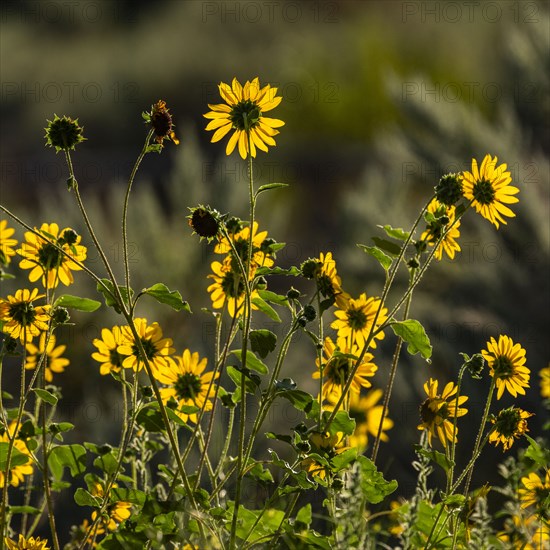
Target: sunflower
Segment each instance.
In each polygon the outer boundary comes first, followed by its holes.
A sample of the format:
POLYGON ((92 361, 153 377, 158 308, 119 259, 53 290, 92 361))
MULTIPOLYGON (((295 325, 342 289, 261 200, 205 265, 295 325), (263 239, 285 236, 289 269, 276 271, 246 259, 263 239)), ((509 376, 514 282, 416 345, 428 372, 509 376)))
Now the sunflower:
POLYGON ((60 356, 66 351, 66 345, 61 345, 56 347, 56 338, 54 334, 50 334, 48 339, 48 332, 43 332, 40 336, 38 346, 30 342, 26 346, 27 353, 25 367, 27 369, 35 369, 39 362, 42 355, 46 355, 45 361, 46 361, 44 374, 46 382, 53 382, 53 373, 63 373, 65 368, 70 362, 68 359, 60 356))
POLYGON ((477 212, 490 221, 498 229, 499 223, 508 224, 503 216, 515 217, 514 213, 506 204, 518 203, 519 199, 513 195, 518 193, 519 189, 511 185, 511 173, 506 170, 507 164, 502 164, 497 167, 497 157, 492 158, 488 153, 483 160, 479 169, 476 159, 472 159, 472 172, 463 172, 462 177, 463 192, 466 199, 471 201, 477 212))
MULTIPOLYGON (((108 504, 107 511, 108 518, 104 516, 102 517, 101 521, 103 529, 96 531, 96 535, 102 533, 104 528, 110 531, 116 530, 120 524, 131 516, 131 511, 132 505, 130 502, 119 501, 108 504)), ((96 482, 91 490, 91 494, 102 499, 105 497, 105 493, 103 485, 100 483, 96 482)), ((97 517, 97 512, 93 511, 91 517, 92 521, 95 521, 97 517)), ((111 488, 117 488, 117 484, 113 484, 111 488)))
POLYGON ((115 326, 110 330, 104 327, 101 332, 101 339, 97 338, 93 340, 93 345, 99 350, 91 354, 92 358, 101 363, 100 370, 100 375, 106 375, 112 372, 116 373, 120 372, 123 361, 126 357, 117 352, 119 347, 124 344, 124 340, 121 327, 115 326))
MULTIPOLYGON (((330 326, 338 331, 338 338, 344 338, 356 344, 360 347, 364 346, 373 326, 374 319, 378 310, 380 310, 377 320, 376 328, 385 322, 387 318, 387 309, 381 305, 381 300, 371 297, 368 299, 366 293, 362 293, 357 299, 350 298, 338 309, 334 313, 337 318, 330 326)), ((384 338, 384 333, 380 330, 370 342, 371 347, 376 348, 376 339, 380 340, 384 338)))
POLYGON ((38 288, 31 291, 27 289, 18 289, 13 297, 11 294, 7 299, 0 299, 0 320, 4 322, 1 330, 15 339, 19 338, 22 344, 26 344, 31 342, 34 336, 38 336, 40 332, 48 330, 49 314, 50 305, 38 306, 34 306, 32 302, 45 296, 39 293, 38 288))
POLYGON ((320 253, 319 258, 311 259, 303 263, 301 267, 304 277, 311 279, 315 279, 318 289, 322 296, 337 304, 338 307, 344 308, 350 297, 349 294, 345 293, 342 288, 341 278, 337 275, 336 263, 330 251, 326 253, 320 253))
POLYGON ((328 433, 312 432, 309 437, 309 442, 311 446, 311 453, 315 453, 311 456, 308 456, 302 460, 301 465, 304 470, 313 477, 317 477, 324 480, 330 475, 331 471, 329 466, 331 459, 350 448, 344 445, 344 435, 340 432, 334 435, 328 433))
POLYGON ((150 123, 154 131, 155 137, 155 141, 162 147, 165 139, 171 141, 178 146, 179 142, 173 128, 174 128, 172 116, 167 107, 166 106, 166 101, 160 100, 152 106, 150 113, 144 113, 145 120, 150 123))
POLYGON ((526 550, 540 550, 548 548, 550 540, 550 530, 548 522, 533 515, 527 517, 515 514, 505 521, 505 530, 498 533, 497 537, 499 541, 508 543, 507 548, 526 550))
POLYGON ((541 379, 540 382, 540 390, 542 398, 550 398, 550 367, 546 367, 539 371, 539 375, 541 379))
MULTIPOLYGON (((326 337, 323 349, 324 360, 321 366, 323 373, 322 399, 334 402, 338 400, 360 353, 360 349, 355 345, 350 349, 345 339, 338 339, 336 346, 330 337, 326 337)), ((354 375, 350 388, 350 395, 359 394, 361 387, 368 388, 372 384, 365 378, 373 376, 378 367, 372 362, 373 358, 372 354, 366 353, 354 375)), ((317 367, 316 371, 311 376, 315 379, 319 379, 321 375, 318 358, 316 361, 317 367)))
MULTIPOLYGON (((150 365, 154 373, 159 368, 166 365, 168 356, 174 353, 173 342, 171 338, 163 338, 163 333, 161 328, 157 322, 148 325, 146 318, 135 318, 134 325, 150 365)), ((122 327, 122 344, 118 346, 117 351, 121 356, 126 356, 122 362, 122 367, 127 368, 131 368, 135 371, 141 370, 144 364, 132 332, 129 326, 122 327)))
POLYGON ((17 542, 9 538, 5 537, 5 542, 8 550, 50 550, 50 546, 47 546, 48 542, 47 540, 43 540, 39 537, 29 537, 27 538, 20 534, 19 534, 17 542))
POLYGON ((159 389, 165 405, 171 398, 177 402, 178 408, 174 410, 184 422, 190 421, 197 424, 197 413, 186 413, 181 407, 193 406, 206 411, 212 410, 212 403, 209 388, 213 388, 211 382, 219 377, 219 373, 208 372, 204 373, 207 363, 207 358, 200 359, 198 352, 191 353, 187 348, 181 356, 169 360, 168 364, 160 368, 156 374, 156 380, 169 387, 159 389))
POLYGON ((445 252, 450 259, 454 259, 455 253, 461 250, 460 246, 456 241, 460 235, 459 226, 460 228, 460 221, 455 222, 455 206, 446 206, 438 201, 437 199, 433 199, 427 207, 427 211, 431 213, 436 217, 436 221, 430 223, 422 234, 420 240, 425 241, 431 246, 435 245, 445 231, 447 231, 443 239, 438 246, 435 253, 435 257, 438 261, 442 259, 443 252, 445 252), (450 230, 446 230, 450 227, 450 230))
MULTIPOLYGON (((33 472, 33 467, 31 459, 31 454, 24 441, 16 437, 13 442, 13 447, 20 453, 28 457, 27 461, 21 464, 11 465, 9 485, 16 487, 23 481, 25 476, 31 475, 33 472)), ((0 435, 0 443, 8 443, 13 438, 16 424, 13 422, 8 426, 9 434, 5 432, 0 435)), ((5 487, 5 468, 0 468, 0 488, 5 487)))
POLYGON ((80 262, 85 261, 87 252, 86 247, 80 245, 81 237, 69 227, 59 231, 59 226, 55 223, 43 223, 39 231, 41 236, 29 231, 25 233, 25 241, 17 251, 23 258, 19 265, 23 269, 30 269, 29 280, 34 282, 41 278, 43 286, 50 289, 56 288, 60 281, 67 287, 75 281, 71 272, 83 269, 70 258, 80 262), (64 254, 59 249, 63 250, 64 254))
MULTIPOLYGON (((367 449, 369 434, 376 438, 378 432, 378 428, 382 417, 383 406, 377 404, 383 395, 383 391, 379 389, 369 390, 365 397, 357 393, 350 393, 349 409, 348 412, 351 418, 355 420, 356 425, 354 433, 348 437, 350 447, 356 447, 362 451, 367 449)), ((383 422, 380 439, 385 442, 389 440, 388 436, 385 432, 393 427, 394 422, 386 416, 383 422)), ((331 399, 325 407, 326 410, 332 411, 337 400, 331 399)))
MULTIPOLYGON (((213 273, 206 277, 211 278, 215 281, 206 289, 210 293, 214 309, 221 309, 226 306, 231 317, 242 316, 245 297, 245 287, 240 273, 232 268, 231 257, 226 257, 223 263, 217 262, 212 262, 211 266, 213 273)), ((252 299, 258 296, 257 290, 253 290, 251 297, 252 299)), ((252 304, 252 309, 257 309, 256 305, 252 304)))
POLYGON ((535 506, 539 510, 550 510, 550 470, 547 470, 543 482, 537 473, 532 472, 526 477, 521 478, 521 482, 525 488, 519 488, 519 494, 521 502, 521 508, 526 508, 530 506, 535 506))
POLYGON ((268 85, 260 87, 259 79, 255 78, 252 82, 247 81, 243 87, 234 77, 231 86, 221 82, 218 87, 221 97, 227 104, 208 105, 211 111, 203 115, 206 119, 211 119, 205 130, 216 130, 211 140, 212 143, 219 141, 232 130, 234 131, 226 146, 226 155, 230 155, 238 144, 238 148, 241 158, 246 159, 249 151, 252 157, 256 157, 256 147, 267 153, 269 146, 276 146, 275 140, 272 138, 280 132, 275 129, 284 125, 283 121, 276 119, 265 117, 264 113, 273 109, 278 106, 282 99, 280 96, 276 96, 277 89, 268 85), (249 149, 249 142, 248 133, 250 137, 250 152, 249 149))
POLYGON ((11 262, 11 257, 16 254, 14 247, 18 246, 17 245, 17 240, 12 238, 12 236, 15 232, 15 229, 11 228, 6 225, 8 224, 7 220, 0 220, 0 265, 7 265, 11 262))
MULTIPOLYGON (((265 231, 258 232, 258 223, 254 221, 252 232, 252 244, 251 267, 253 269, 260 267, 271 267, 274 263, 272 257, 262 250, 262 244, 266 241, 268 233, 265 231)), ((245 226, 235 233, 230 235, 233 246, 242 262, 245 266, 248 257, 250 232, 250 226, 245 226)), ((218 254, 233 254, 233 250, 228 240, 223 236, 213 250, 218 254)), ((237 265, 233 265, 233 270, 238 271, 237 265)))
POLYGON ((524 395, 525 393, 525 388, 529 387, 530 370, 525 366, 526 359, 525 355, 526 353, 519 343, 514 344, 511 338, 500 334, 498 342, 492 337, 487 344, 487 350, 480 351, 490 367, 490 375, 494 378, 498 392, 497 393, 497 399, 501 398, 505 389, 516 398, 518 393, 524 395))
POLYGON ((424 389, 428 397, 420 406, 420 415, 422 422, 418 427, 419 430, 428 430, 428 442, 431 447, 431 440, 433 435, 437 435, 444 447, 447 447, 447 441, 456 443, 457 439, 454 424, 454 419, 462 416, 467 413, 467 409, 461 407, 464 402, 468 400, 467 396, 456 397, 458 388, 453 382, 449 382, 445 387, 441 395, 437 394, 438 388, 438 381, 431 378, 424 385, 424 389))
POLYGON ((494 426, 489 437, 489 442, 497 446, 500 442, 503 447, 503 451, 510 449, 514 442, 514 439, 523 435, 528 431, 526 419, 534 415, 519 408, 511 407, 499 412, 497 417, 492 417, 491 422, 494 426))

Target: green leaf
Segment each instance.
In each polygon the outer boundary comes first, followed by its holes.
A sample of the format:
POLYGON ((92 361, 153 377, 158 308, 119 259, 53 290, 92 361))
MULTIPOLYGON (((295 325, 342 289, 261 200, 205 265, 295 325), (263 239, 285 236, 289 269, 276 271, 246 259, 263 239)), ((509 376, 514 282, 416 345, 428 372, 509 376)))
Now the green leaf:
POLYGON ((295 521, 304 524, 308 528, 312 521, 312 509, 311 504, 307 504, 300 509, 297 514, 295 521))
MULTIPOLYGON (((229 365, 226 369, 228 375, 232 379, 235 384, 237 389, 234 396, 233 395, 233 399, 236 403, 240 398, 240 391, 241 385, 242 371, 229 365)), ((250 371, 246 372, 245 370, 245 392, 251 394, 255 393, 256 389, 259 385, 259 380, 253 380, 250 375, 250 371)))
POLYGON ((388 236, 399 240, 406 241, 410 234, 410 233, 405 231, 401 228, 394 228, 387 224, 383 226, 377 225, 384 230, 388 236))
POLYGON ((48 391, 43 389, 33 388, 32 391, 43 401, 53 406, 57 404, 58 400, 58 398, 54 395, 48 391))
POLYGON ((261 311, 269 317, 276 322, 281 322, 280 318, 276 311, 263 299, 259 296, 254 297, 251 302, 257 307, 257 309, 261 311))
POLYGON ((284 183, 269 183, 271 184, 266 184, 259 187, 255 195, 257 196, 262 192, 272 189, 282 188, 289 187, 289 185, 284 183))
POLYGON ((260 462, 256 462, 250 458, 246 470, 246 475, 251 477, 259 481, 264 482, 268 482, 273 483, 274 481, 273 477, 270 471, 264 467, 264 465, 260 462))
POLYGON ((175 310, 179 311, 183 309, 189 313, 192 313, 188 302, 184 301, 179 291, 170 291, 167 286, 161 283, 158 283, 142 291, 143 293, 151 296, 161 303, 167 304, 175 310))
POLYGON ((85 312, 92 312, 97 310, 101 306, 101 302, 95 300, 69 295, 61 295, 55 302, 54 306, 70 308, 85 312))
POLYGON ((442 453, 438 451, 434 450, 428 450, 423 448, 419 445, 415 445, 415 451, 419 454, 429 459, 434 462, 441 467, 442 467, 445 472, 448 472, 454 464, 454 462, 450 460, 442 453))
MULTIPOLYGON (((247 350, 246 355, 246 367, 255 371, 261 374, 268 374, 268 367, 259 359, 256 356, 251 350, 247 350)), ((232 350, 230 353, 238 357, 242 365, 242 350, 232 350)))
POLYGON ((308 418, 317 418, 319 414, 319 403, 308 393, 301 390, 293 389, 289 390, 278 391, 277 394, 291 402, 296 409, 305 412, 308 418))
POLYGON ((150 432, 161 432, 165 430, 164 422, 160 411, 150 406, 144 408, 139 411, 136 417, 136 422, 146 430, 150 432))
POLYGON ((110 475, 115 473, 117 469, 118 465, 117 458, 111 453, 107 453, 99 456, 93 461, 93 465, 99 469, 110 475))
POLYGON ((48 455, 48 465, 55 479, 60 480, 62 479, 64 468, 68 467, 72 477, 86 473, 86 450, 81 444, 72 444, 70 445, 60 445, 53 448, 48 455))
POLYGON ((42 513, 42 510, 39 509, 32 506, 27 505, 24 505, 20 506, 9 506, 8 509, 9 513, 14 514, 28 514, 37 515, 42 513))
POLYGON ((393 259, 382 251, 382 250, 375 246, 371 247, 366 245, 357 244, 358 247, 368 254, 375 258, 381 265, 385 271, 389 271, 388 270, 392 263, 393 259))
POLYGON ((381 502, 385 497, 395 491, 398 485, 396 480, 386 481, 381 473, 377 469, 375 465, 371 460, 364 456, 360 455, 357 460, 361 467, 361 486, 362 492, 365 498, 369 503, 374 504, 381 502))
MULTIPOLYGON (((349 435, 353 434, 356 425, 355 420, 350 417, 347 411, 341 410, 336 413, 330 425, 327 429, 331 435, 335 435, 339 432, 343 432, 345 435, 349 435)), ((331 411, 323 411, 323 420, 325 424, 331 415, 331 411)))
POLYGON ((343 452, 338 454, 331 459, 332 468, 334 472, 338 472, 347 467, 357 458, 358 450, 356 447, 353 447, 348 449, 343 452))
POLYGON ((163 148, 161 144, 154 143, 156 144, 152 144, 148 145, 145 152, 148 153, 154 152, 157 153, 161 153, 163 148))
POLYGON ((542 467, 546 467, 550 461, 550 450, 542 448, 534 439, 529 436, 525 434, 525 436, 529 442, 529 446, 525 452, 525 456, 533 461, 537 466, 542 467))
POLYGON ((407 351, 413 355, 420 352, 423 358, 427 360, 432 356, 432 347, 429 339, 423 327, 419 321, 411 319, 404 321, 398 321, 392 320, 391 326, 395 334, 408 343, 407 351))
POLYGON ((271 291, 267 290, 259 290, 258 293, 261 298, 265 301, 279 305, 285 305, 288 303, 288 299, 286 295, 281 295, 271 291))
POLYGON ((400 246, 399 246, 393 242, 377 237, 371 237, 377 247, 392 256, 396 257, 400 254, 401 250, 400 246))
MULTIPOLYGON (((15 466, 19 466, 25 464, 29 461, 29 456, 23 453, 13 446, 11 452, 10 464, 10 468, 14 468, 15 466)), ((7 455, 9 444, 8 442, 0 442, 0 471, 5 472, 6 469, 7 455)))
POLYGON ((74 499, 77 504, 81 506, 88 506, 100 508, 101 504, 101 499, 93 496, 90 492, 84 489, 79 487, 75 492, 74 499))
POLYGON ((276 348, 277 336, 272 332, 266 329, 260 329, 258 330, 252 330, 249 335, 252 351, 257 352, 261 358, 264 358, 276 348))
POLYGON ((144 504, 146 499, 146 494, 142 491, 134 489, 116 487, 111 489, 110 495, 110 499, 112 503, 121 502, 128 502, 142 506, 144 504))
MULTIPOLYGON (((104 278, 100 280, 103 284, 98 283, 96 288, 98 292, 104 296, 105 303, 108 307, 112 307, 117 313, 121 313, 121 310, 115 299, 115 292, 113 283, 108 279, 104 278)), ((118 285, 118 288, 123 300, 128 306, 134 293, 132 289, 128 290, 127 287, 118 285)))
POLYGON ((301 273, 300 269, 294 266, 287 269, 282 268, 278 267, 267 267, 263 266, 256 269, 258 270, 254 273, 258 276, 263 275, 280 275, 295 276, 299 276, 301 273))

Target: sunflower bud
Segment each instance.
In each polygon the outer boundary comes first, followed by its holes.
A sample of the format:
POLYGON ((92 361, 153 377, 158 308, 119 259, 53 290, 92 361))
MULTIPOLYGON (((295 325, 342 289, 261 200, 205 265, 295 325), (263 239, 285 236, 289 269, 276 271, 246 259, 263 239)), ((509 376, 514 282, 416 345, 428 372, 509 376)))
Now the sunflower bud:
POLYGON ((160 100, 151 107, 151 112, 144 112, 142 115, 146 123, 150 123, 153 129, 155 136, 155 140, 162 148, 164 139, 171 140, 175 145, 179 144, 179 141, 174 131, 173 117, 166 106, 166 101, 160 100))
POLYGON ((46 140, 46 146, 55 147, 56 153, 63 150, 73 150, 77 144, 85 140, 82 134, 84 128, 79 126, 78 122, 78 118, 74 120, 67 116, 59 117, 55 113, 53 121, 48 120, 48 126, 45 128, 46 132, 45 136, 46 140))
POLYGON ((301 264, 300 269, 303 276, 308 279, 314 279, 317 273, 318 273, 319 267, 320 262, 315 259, 308 259, 301 264))
POLYGON ((300 291, 292 287, 286 294, 287 298, 291 300, 299 298, 301 294, 300 291))
POLYGON ((463 194, 462 176, 461 174, 450 173, 442 176, 438 184, 435 188, 436 196, 439 202, 447 206, 451 206, 457 203, 462 198, 463 194))
POLYGON ((54 326, 62 325, 68 323, 70 319, 69 311, 65 308, 60 306, 58 306, 52 309, 52 322, 54 326))
POLYGON ((464 365, 472 377, 476 379, 480 379, 485 363, 485 359, 481 354, 477 353, 470 358, 465 354, 463 354, 465 361, 464 365))

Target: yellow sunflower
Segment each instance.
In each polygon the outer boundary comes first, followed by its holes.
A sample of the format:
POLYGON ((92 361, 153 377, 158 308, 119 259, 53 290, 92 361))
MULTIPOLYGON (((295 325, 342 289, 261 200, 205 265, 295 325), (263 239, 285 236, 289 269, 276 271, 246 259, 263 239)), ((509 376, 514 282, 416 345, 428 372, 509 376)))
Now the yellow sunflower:
POLYGON ((30 343, 34 337, 39 335, 41 331, 47 331, 49 320, 49 305, 37 306, 33 306, 33 301, 38 300, 45 295, 39 294, 38 288, 31 291, 27 289, 18 289, 14 295, 10 295, 7 299, 0 299, 0 320, 4 322, 1 330, 15 339, 19 338, 22 344, 30 343))
POLYGON ((460 235, 459 226, 460 228, 460 220, 455 223, 455 206, 446 206, 438 201, 437 199, 433 199, 428 206, 427 211, 433 214, 439 220, 429 224, 426 230, 421 234, 421 240, 426 241, 430 246, 434 246, 436 242, 440 239, 444 231, 451 227, 437 248, 434 256, 437 260, 441 259, 444 251, 450 259, 454 259, 455 253, 461 250, 460 245, 456 242, 460 235), (448 221, 444 224, 440 221, 443 215, 448 221))
MULTIPOLYGON (((27 462, 11 466, 9 474, 10 481, 9 482, 10 485, 16 487, 23 481, 25 476, 31 475, 33 472, 33 467, 31 459, 31 454, 24 441, 21 440, 16 437, 13 443, 13 447, 28 458, 27 462)), ((13 438, 15 430, 15 422, 13 422, 8 426, 9 434, 5 432, 0 435, 0 443, 9 443, 10 439, 13 438)), ((0 470, 0 488, 5 487, 5 467, 0 470)))
MULTIPOLYGON (((357 299, 349 298, 342 307, 334 312, 337 319, 330 326, 338 331, 338 338, 345 338, 348 342, 352 342, 356 344, 360 347, 364 346, 367 339, 372 328, 376 313, 380 307, 375 329, 387 320, 387 308, 381 306, 381 300, 376 298, 370 297, 368 299, 366 293, 362 293, 357 299)), ((371 340, 370 345, 372 348, 376 348, 376 339, 380 340, 384 338, 384 334, 382 330, 371 340)))
POLYGON ((123 360, 127 358, 118 352, 119 346, 123 345, 125 341, 122 332, 121 327, 115 326, 110 330, 104 327, 101 332, 101 339, 97 338, 93 340, 93 345, 99 350, 91 354, 92 358, 100 363, 100 375, 106 375, 112 372, 116 373, 120 372, 123 360))
POLYGON ((539 375, 541 379, 540 382, 540 390, 542 398, 550 398, 550 367, 546 367, 539 371, 539 375))
POLYGON ((56 288, 60 281, 67 286, 71 285, 75 280, 71 272, 83 269, 71 259, 83 262, 86 258, 87 251, 85 246, 80 245, 81 237, 74 230, 67 228, 60 230, 56 223, 43 223, 39 231, 42 236, 38 236, 30 231, 25 233, 25 241, 17 251, 23 258, 19 265, 23 269, 30 269, 29 279, 32 283, 41 278, 43 286, 50 289, 56 288), (61 253, 58 248, 62 249, 66 254, 61 253))
MULTIPOLYGON (((251 264, 252 268, 263 267, 269 267, 273 266, 274 262, 273 258, 267 254, 262 249, 262 245, 267 238, 268 232, 264 231, 258 232, 258 222, 254 222, 252 233, 252 247, 251 264)), ((230 235, 233 245, 237 252, 244 266, 247 262, 250 233, 250 226, 246 226, 234 233, 230 235)), ((214 249, 214 253, 221 254, 231 255, 233 252, 230 244, 226 238, 222 237, 214 249)), ((237 270, 237 266, 235 264, 232 269, 237 270)))
POLYGON ((212 143, 219 141, 232 130, 234 131, 226 146, 226 155, 230 155, 237 145, 241 158, 246 159, 249 152, 255 158, 257 148, 267 153, 269 146, 276 146, 275 140, 272 138, 280 132, 275 129, 285 125, 282 120, 265 117, 264 114, 278 106, 282 98, 276 95, 278 89, 267 85, 261 88, 258 77, 242 86, 234 77, 231 86, 221 82, 218 87, 221 96, 225 104, 208 105, 211 111, 203 115, 206 119, 211 119, 206 127, 207 131, 216 130, 211 140, 212 143), (250 136, 250 151, 249 151, 248 132, 250 136))
MULTIPOLYGON (((231 258, 227 257, 222 264, 216 261, 211 264, 212 273, 206 277, 211 278, 215 281, 206 289, 211 295, 212 304, 214 309, 223 309, 225 306, 230 316, 234 317, 242 315, 244 307, 245 295, 245 287, 240 273, 232 268, 231 258)), ((258 296, 257 290, 253 289, 251 296, 252 299, 258 296)), ((252 310, 258 308, 252 303, 252 310)))
POLYGON ((531 472, 528 476, 521 478, 521 482, 524 488, 519 488, 519 494, 521 502, 521 508, 526 508, 530 506, 535 506, 537 509, 544 510, 548 513, 550 509, 550 470, 547 470, 545 475, 544 482, 535 472, 531 472))
POLYGON ((16 254, 15 248, 13 248, 17 246, 17 240, 11 237, 15 233, 15 229, 8 227, 8 223, 7 220, 0 220, 0 265, 7 265, 11 262, 11 257, 16 254))
POLYGON ((490 221, 498 229, 500 223, 508 224, 503 216, 515 217, 514 213, 506 204, 518 203, 519 199, 513 195, 518 193, 519 189, 511 185, 511 174, 507 169, 507 164, 502 164, 497 167, 497 157, 492 158, 488 153, 483 160, 479 169, 476 159, 472 159, 472 172, 463 172, 462 177, 463 192, 466 199, 471 201, 477 212, 490 221))
POLYGON ((46 354, 44 375, 46 382, 53 382, 53 373, 63 373, 66 366, 71 362, 67 358, 61 357, 66 349, 66 345, 61 345, 56 347, 56 338, 54 334, 50 334, 49 340, 47 339, 48 333, 43 331, 40 336, 38 346, 30 342, 26 346, 27 353, 25 365, 25 369, 35 369, 42 355, 46 354))
POLYGON ((505 521, 505 529, 497 534, 498 540, 508 543, 507 548, 526 550, 544 550, 549 547, 550 539, 550 528, 548 522, 543 519, 539 519, 536 515, 527 516, 519 515, 514 515, 505 521))
POLYGON ((329 299, 333 299, 338 307, 344 308, 347 302, 350 298, 349 294, 343 291, 341 279, 337 273, 336 262, 333 257, 331 252, 320 253, 319 258, 315 259, 309 260, 303 264, 304 276, 315 279, 318 289, 322 296, 329 299))
MULTIPOLYGON (((344 445, 344 437, 343 433, 338 433, 332 436, 328 433, 312 432, 309 437, 309 441, 311 446, 311 452, 318 455, 330 463, 331 459, 350 448, 344 445)), ((331 471, 329 467, 321 462, 314 456, 309 456, 302 460, 301 465, 304 470, 313 477, 317 477, 323 480, 325 480, 331 471)))
MULTIPOLYGON (((167 365, 167 360, 169 355, 173 354, 175 350, 172 346, 173 342, 171 338, 163 338, 163 333, 160 325, 155 321, 149 326, 145 318, 135 318, 134 324, 153 373, 161 367, 167 365)), ((135 371, 140 371, 143 367, 143 360, 140 355, 139 350, 130 327, 124 326, 122 330, 123 343, 117 347, 117 351, 121 356, 126 356, 122 362, 122 367, 127 368, 131 368, 135 371)))
POLYGON ((490 367, 490 374, 495 380, 497 390, 497 399, 501 398, 505 390, 515 397, 519 394, 525 395, 525 388, 529 387, 530 370, 525 365, 526 359, 525 355, 526 353, 519 343, 514 344, 511 338, 500 334, 498 342, 492 337, 487 344, 487 350, 480 351, 490 367))
MULTIPOLYGON (((104 516, 101 518, 101 522, 103 529, 98 529, 95 534, 101 534, 105 528, 110 531, 114 531, 118 528, 119 524, 130 517, 132 505, 130 502, 119 501, 108 504, 107 511, 108 518, 104 516)), ((105 491, 103 486, 100 482, 95 482, 91 492, 92 495, 103 499, 105 496, 105 491)), ((97 512, 93 511, 91 517, 92 521, 95 521, 97 517, 97 512)), ((113 484, 111 487, 116 488, 118 484, 113 484)))
MULTIPOLYGON (((321 366, 323 374, 322 399, 334 402, 338 400, 342 394, 343 389, 352 370, 361 351, 357 346, 349 347, 345 339, 338 339, 336 346, 330 337, 326 337, 323 349, 324 360, 321 366)), ((378 368, 372 361, 374 356, 367 352, 364 356, 353 378, 350 388, 350 395, 358 394, 362 387, 367 388, 371 386, 371 384, 366 377, 372 377, 378 368)), ((312 376, 315 380, 320 378, 321 374, 318 358, 316 361, 317 368, 312 376)))
POLYGON ((428 442, 431 447, 432 435, 437 435, 444 447, 446 447, 448 441, 456 443, 457 439, 456 434, 458 430, 457 428, 453 439, 454 425, 454 419, 462 416, 467 413, 467 409, 460 407, 468 400, 467 396, 456 397, 458 388, 453 382, 449 382, 445 387, 441 395, 438 392, 438 381, 431 378, 424 385, 424 389, 428 397, 420 406, 420 415, 422 422, 418 427, 419 430, 427 430, 428 434, 428 442))
POLYGON ((519 408, 511 407, 499 412, 497 417, 492 417, 491 420, 493 427, 489 437, 489 442, 497 446, 500 442, 503 447, 503 451, 510 449, 513 444, 515 439, 523 435, 528 431, 527 422, 527 418, 534 415, 519 408))
POLYGON ((5 537, 5 543, 8 549, 9 550, 50 550, 47 540, 43 540, 39 537, 29 537, 27 538, 20 534, 19 534, 17 542, 9 538, 5 537))
POLYGON ((183 421, 197 423, 197 413, 187 413, 180 409, 185 406, 193 406, 206 411, 212 410, 211 393, 214 389, 213 384, 210 390, 211 382, 219 377, 219 373, 208 372, 204 373, 207 363, 207 358, 200 358, 198 352, 191 353, 187 348, 181 356, 169 360, 168 364, 160 368, 156 373, 156 380, 169 387, 159 389, 164 405, 172 398, 177 402, 178 408, 174 410, 183 421))

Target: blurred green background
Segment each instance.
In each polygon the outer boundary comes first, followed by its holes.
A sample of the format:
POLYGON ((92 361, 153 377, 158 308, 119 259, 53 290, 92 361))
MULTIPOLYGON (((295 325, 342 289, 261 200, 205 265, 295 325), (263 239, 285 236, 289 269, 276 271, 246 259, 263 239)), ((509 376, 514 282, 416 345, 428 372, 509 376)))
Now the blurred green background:
MULTIPOLYGON (((176 313, 143 300, 139 314, 158 321, 181 353, 184 346, 208 356, 212 365, 213 320, 200 309, 211 305, 205 289, 213 250, 192 235, 185 219, 189 207, 202 203, 246 218, 246 166, 237 154, 225 157, 225 142, 213 145, 204 129, 207 103, 219 103, 217 83, 255 78, 278 87, 283 102, 272 115, 287 122, 268 155, 260 153, 255 164, 257 184, 281 181, 292 185, 260 199, 258 214, 261 227, 288 247, 279 254, 280 266, 296 265, 309 257, 332 249, 345 287, 352 295, 381 293, 383 270, 355 246, 379 234, 378 223, 408 228, 443 173, 469 169, 472 160, 490 153, 508 164, 520 193, 515 218, 497 232, 486 220, 469 212, 461 226, 461 252, 453 262, 446 260, 434 265, 415 294, 411 314, 424 324, 435 348, 432 365, 404 352, 389 412, 396 424, 379 458, 388 478, 398 477, 405 497, 413 491, 412 446, 418 439, 418 406, 424 398, 422 384, 431 376, 443 382, 456 378, 461 352, 478 353, 490 336, 506 333, 525 347, 533 381, 527 395, 516 403, 537 414, 530 422, 532 436, 540 435, 545 416, 540 399, 538 371, 549 364, 549 189, 550 109, 548 3, 535 1, 449 2, 395 1, 244 1, 232 2, 174 0, 151 2, 9 2, 2 4, 0 137, 1 203, 35 226, 50 220, 79 230, 89 244, 72 195, 65 188, 67 173, 63 157, 44 147, 44 125, 54 114, 78 117, 87 138, 73 156, 79 186, 109 258, 121 275, 120 213, 125 183, 146 134, 140 113, 162 98, 172 111, 181 145, 168 144, 161 156, 147 156, 136 179, 129 218, 133 283, 137 289, 160 281, 180 291, 195 314, 176 313)), ((65 392, 60 414, 77 424, 75 439, 116 442, 120 409, 115 382, 99 376, 98 366, 90 357, 93 337, 119 321, 103 308, 94 314, 72 316, 77 325, 66 329, 57 339, 72 346, 70 367, 55 379, 65 392)), ((292 351, 282 375, 294 378, 302 388, 313 392, 314 351, 303 336, 292 351)), ((474 482, 499 482, 493 465, 504 457, 500 450, 488 449, 474 482)), ((488 386, 488 379, 464 384, 472 413, 481 413, 488 386)), ((375 354, 379 369, 374 385, 384 386, 394 341, 389 336, 375 354)), ((476 427, 473 420, 461 426, 462 462, 468 460, 476 427)), ((282 431, 299 420, 283 407, 270 417, 271 427, 282 431)), ((81 273, 71 293, 94 296, 93 286, 81 273)), ((272 288, 284 293, 294 281, 273 280, 272 288)), ((14 289, 17 281, 2 283, 2 296, 14 289)), ((90 251, 90 265, 102 270, 96 253, 90 251)), ((499 405, 512 405, 513 399, 503 398, 499 405)), ((222 417, 216 429, 224 432, 222 417)))

